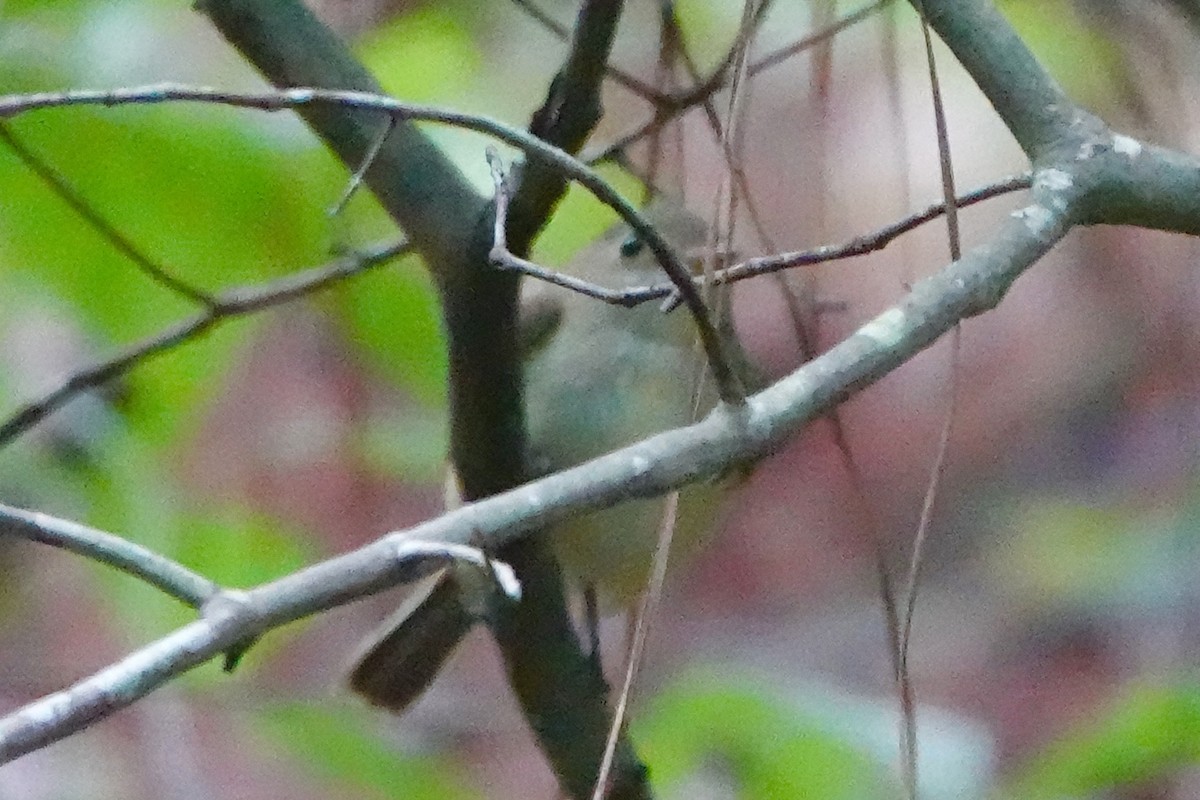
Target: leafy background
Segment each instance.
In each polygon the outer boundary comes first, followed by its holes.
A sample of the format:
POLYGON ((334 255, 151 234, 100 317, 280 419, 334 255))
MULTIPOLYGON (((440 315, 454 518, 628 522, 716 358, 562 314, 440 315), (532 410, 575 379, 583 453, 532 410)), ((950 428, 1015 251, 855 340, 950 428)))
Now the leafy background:
MULTIPOLYGON (((964 398, 916 628, 914 671, 921 698, 923 797, 1195 797, 1200 727, 1196 613, 1197 298, 1193 241, 1121 230, 1080 233, 1023 281, 997 313, 968 325, 961 374, 964 398)), ((0 453, 0 500, 86 521, 155 548, 224 583, 250 586, 437 512, 444 445, 444 356, 435 301, 419 264, 409 259, 301 303, 238 321, 138 368, 104 396, 82 398, 0 453)), ((895 796, 897 721, 868 552, 826 430, 817 425, 761 470, 733 503, 719 545, 675 575, 638 696, 633 732, 665 796, 877 798, 895 796)), ((388 596, 268 636, 232 678, 210 665, 111 720, 0 771, 0 793, 9 798, 406 797, 552 796, 552 784, 503 688, 486 636, 472 640, 428 698, 404 721, 380 717, 348 699, 336 684, 359 640, 395 601, 388 596)), ((11 129, 61 171, 106 218, 176 275, 209 290, 270 280, 396 233, 366 194, 330 217, 347 176, 294 118, 208 106, 47 111, 14 120, 11 129)), ((748 169, 768 227, 785 246, 810 246, 862 233, 938 197, 936 160, 917 27, 906 6, 894 14, 901 48, 900 117, 889 111, 880 17, 838 38, 829 76, 799 56, 755 84, 748 169)), ((0 151, 0 400, 11 410, 78 368, 196 311, 140 273, 83 223, 8 151, 0 151)), ((338 3, 319 7, 396 96, 485 112, 519 125, 539 103, 561 47, 507 3, 338 3)), ((244 89, 262 84, 186 4, 149 0, 6 0, 0 7, 0 86, 7 92, 181 81, 244 89)), ((189 618, 151 590, 61 553, 0 540, 0 706, 7 709, 61 687, 189 618)), ((1165 4, 1007 1, 1002 7, 1068 90, 1116 125, 1167 144, 1195 149, 1197 124, 1195 39, 1165 4)), ((899 563, 913 526, 945 399, 945 353, 928 353, 845 407, 852 440, 899 563)), ((933 225, 879 255, 816 273, 818 295, 845 308, 822 319, 826 344, 899 295, 905 283, 945 261, 944 235, 933 225)), ((959 185, 968 186, 1023 168, 1017 149, 942 51, 959 185)), ((771 289, 742 289, 738 322, 765 368, 780 374, 798 357, 771 289)), ((718 61, 739 12, 730 3, 680 2, 686 33, 701 65, 718 61)), ((679 128, 688 153, 676 177, 698 208, 715 188, 721 169, 701 120, 691 117, 679 128)), ((572 195, 538 247, 555 264, 609 223, 586 197, 572 195)), ((631 3, 614 60, 647 76, 653 64, 652 3, 631 3)), ((779 4, 763 35, 768 47, 811 29, 832 4, 779 4)), ((441 129, 434 134, 482 187, 486 178, 479 136, 441 129)), ((644 118, 645 106, 614 88, 598 141, 644 118)), ((969 241, 979 241, 1015 201, 965 214, 969 241)), ((616 623, 604 632, 615 655, 623 637, 616 623)), ((569 3, 546 4, 569 21, 569 3)))

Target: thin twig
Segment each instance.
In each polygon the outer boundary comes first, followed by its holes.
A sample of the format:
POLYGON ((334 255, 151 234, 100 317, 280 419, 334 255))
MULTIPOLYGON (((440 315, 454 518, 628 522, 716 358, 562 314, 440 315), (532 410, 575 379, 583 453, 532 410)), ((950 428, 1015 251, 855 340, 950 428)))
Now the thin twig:
POLYGON ((488 147, 485 154, 494 183, 494 199, 493 243, 488 256, 489 264, 495 268, 518 272, 585 295, 592 295, 595 288, 591 283, 551 269, 544 268, 531 261, 516 256, 508 249, 507 232, 508 212, 511 200, 512 188, 509 176, 495 148, 488 147))
MULTIPOLYGON (((676 70, 675 66, 682 47, 678 29, 669 25, 673 16, 674 0, 658 0, 658 44, 654 68, 654 86, 665 94, 677 88, 676 70)), ((656 190, 662 190, 665 185, 660 179, 660 169, 663 165, 668 129, 664 127, 657 129, 647 138, 645 168, 638 177, 643 186, 643 202, 649 202, 656 190)), ((673 147, 679 166, 683 163, 682 155, 683 139, 678 127, 668 143, 673 147)), ((676 180, 682 180, 682 175, 669 176, 676 180)), ((655 105, 656 110, 661 106, 655 105)))
POLYGON ((636 622, 632 641, 626 662, 622 684, 600 767, 591 800, 603 800, 617 745, 623 726, 634 684, 641 665, 643 652, 662 592, 654 591, 656 585, 660 590, 665 579, 670 548, 677 519, 680 493, 674 490, 666 498, 659 530, 659 541, 654 553, 650 583, 650 589, 644 592, 635 616, 636 622))
MULTIPOLYGON (((732 49, 707 79, 686 92, 673 96, 668 102, 657 106, 654 116, 648 121, 592 153, 585 153, 582 158, 586 163, 595 164, 613 160, 617 155, 689 109, 700 104, 725 87, 729 80, 728 71, 732 58, 732 49)), ((875 12, 891 0, 878 0, 873 4, 837 20, 827 29, 815 32, 786 47, 772 53, 750 68, 750 74, 755 75, 780 63, 787 58, 824 41, 875 12)))
MULTIPOLYGON (((893 8, 882 17, 880 47, 882 54, 887 100, 887 110, 891 125, 889 140, 893 155, 893 162, 903 166, 900 178, 900 206, 906 208, 912 205, 912 165, 909 156, 908 126, 906 122, 902 80, 900 42, 899 38, 900 16, 897 9, 893 8)), ((903 280, 905 284, 912 284, 912 262, 906 250, 899 261, 904 265, 903 280)))
MULTIPOLYGON (((904 614, 899 643, 899 669, 897 674, 903 715, 904 782, 909 800, 917 800, 919 791, 918 776, 918 747, 915 692, 909 668, 911 633, 925 546, 932 520, 933 511, 945 468, 957 407, 959 360, 961 349, 961 324, 953 328, 947 389, 949 397, 935 455, 922 505, 921 514, 913 543, 904 597, 904 614)), ((922 0, 915 0, 914 5, 920 16, 932 98, 949 246, 952 262, 961 258, 961 242, 952 159, 947 124, 930 27, 922 0)))
POLYGON ((490 146, 485 154, 492 176, 494 185, 495 209, 493 224, 493 244, 489 252, 489 264, 495 268, 513 271, 601 300, 606 290, 591 283, 552 269, 546 268, 512 253, 508 247, 506 232, 512 189, 508 174, 496 150, 490 146))
POLYGON ((177 278, 166 269, 156 263, 110 223, 80 194, 62 174, 23 142, 6 124, 0 123, 0 140, 58 197, 115 249, 127 258, 147 276, 167 289, 203 307, 211 307, 214 301, 211 295, 177 278))
MULTIPOLYGON (((140 105, 170 102, 203 102, 264 110, 293 109, 318 104, 381 112, 403 120, 416 120, 446 124, 488 134, 554 166, 564 177, 577 181, 618 214, 646 244, 677 289, 694 322, 723 402, 736 405, 744 400, 744 392, 708 310, 685 265, 661 235, 628 200, 618 193, 600 174, 565 151, 530 134, 485 116, 452 111, 438 107, 406 103, 382 95, 352 91, 298 88, 261 92, 237 92, 170 84, 107 90, 79 90, 0 96, 0 119, 42 109, 82 105, 140 105)), ((5 440, 0 428, 0 446, 5 440)))
POLYGON ((381 246, 262 285, 232 288, 215 296, 210 309, 146 338, 107 360, 72 374, 63 384, 39 398, 23 405, 0 425, 0 449, 34 425, 78 395, 102 385, 155 357, 196 339, 224 321, 288 302, 323 289, 395 259, 410 250, 407 241, 381 246))
MULTIPOLYGON (((717 286, 799 267, 811 266, 868 254, 884 249, 896 238, 944 214, 946 205, 939 201, 920 211, 868 234, 860 236, 840 245, 828 245, 806 250, 752 258, 714 272, 712 280, 717 286)), ((501 259, 497 266, 516 270, 536 279, 555 284, 595 299, 615 305, 631 307, 650 301, 672 298, 676 285, 668 283, 646 286, 611 289, 566 275, 519 258, 509 257, 501 259)), ((1006 194, 1031 188, 1031 173, 1023 173, 973 190, 958 197, 956 203, 959 209, 1006 194)), ((704 285, 703 277, 697 277, 692 280, 698 288, 704 285)))
POLYGON ((352 174, 342 194, 327 213, 332 217, 339 215, 345 208, 364 181, 367 172, 377 157, 388 137, 396 127, 397 119, 389 116, 385 122, 385 126, 371 144, 360 165, 352 174))
MULTIPOLYGON (((748 214, 762 249, 774 253, 777 249, 765 226, 747 175, 726 140, 722 124, 711 95, 706 97, 701 105, 704 112, 710 133, 721 152, 725 168, 731 175, 742 200, 746 203, 748 214)), ((686 47, 681 46, 679 52, 681 62, 692 81, 696 83, 700 81, 698 69, 686 47)), ((756 11, 756 25, 761 23, 772 3, 762 1, 756 11)), ((680 27, 677 19, 673 14, 669 22, 676 30, 680 27)), ((682 44, 683 40, 682 34, 677 34, 682 44)))
POLYGON ((63 549, 118 569, 139 579, 193 608, 199 608, 216 594, 220 587, 208 579, 153 551, 115 535, 43 513, 0 504, 0 534, 22 538, 63 549))
MULTIPOLYGON (((640 603, 633 616, 633 635, 627 658, 625 673, 612 721, 604 758, 593 790, 592 800, 602 800, 608 783, 608 775, 619 734, 623 729, 636 678, 640 671, 646 644, 661 599, 671 548, 675 537, 680 493, 676 490, 668 495, 661 520, 648 583, 640 603)), ((746 107, 744 82, 748 55, 755 33, 769 3, 756 0, 744 0, 742 19, 731 50, 733 77, 727 111, 728 125, 724 126, 719 137, 723 152, 729 154, 730 172, 737 170, 740 164, 740 140, 746 107)), ((726 209, 721 200, 729 184, 723 179, 714 213, 718 218, 724 211, 725 221, 712 226, 712 233, 707 244, 703 275, 708 288, 707 300, 719 315, 729 311, 728 304, 713 302, 718 293, 731 291, 730 287, 715 284, 711 279, 716 263, 716 253, 733 240, 737 193, 730 190, 726 209)), ((693 387, 692 420, 698 415, 707 374, 701 366, 693 387)), ((664 42, 678 41, 668 33, 674 20, 674 3, 664 0, 663 13, 664 42)), ((731 325, 731 321, 718 316, 717 325, 731 325)), ((669 44, 664 50, 664 55, 672 51, 669 44)), ((711 100, 705 100, 706 109, 712 106, 711 100)))
MULTIPOLYGON (((652 86, 615 66, 608 64, 606 68, 606 76, 655 106, 668 102, 667 97, 652 86)), ((572 36, 569 28, 556 20, 530 0, 511 0, 517 7, 546 30, 562 41, 568 41, 572 36)))
POLYGON ((495 216, 493 226, 493 244, 488 256, 491 266, 520 273, 603 302, 614 303, 619 293, 553 269, 547 268, 513 254, 508 247, 506 229, 512 189, 509 179, 497 152, 490 147, 486 154, 493 179, 495 191, 495 216))

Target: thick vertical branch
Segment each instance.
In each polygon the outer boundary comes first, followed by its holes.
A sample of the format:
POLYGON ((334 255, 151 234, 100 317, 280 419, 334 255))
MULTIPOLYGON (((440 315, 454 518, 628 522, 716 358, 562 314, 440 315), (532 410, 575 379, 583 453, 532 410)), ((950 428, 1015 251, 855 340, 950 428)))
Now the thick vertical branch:
MULTIPOLYGON (((451 454, 469 498, 484 497, 520 483, 524 445, 522 402, 516 336, 517 277, 490 269, 486 263, 490 240, 486 201, 475 193, 455 166, 413 123, 399 119, 364 173, 364 180, 391 216, 401 225, 425 260, 439 286, 449 343, 451 434, 451 454)), ((379 93, 378 84, 337 37, 296 0, 202 0, 199 7, 230 42, 275 85, 349 89, 379 93)), ((389 123, 383 116, 334 106, 299 109, 307 122, 352 171, 359 168, 389 123)))
MULTIPOLYGON (((489 268, 490 214, 457 170, 413 124, 400 119, 369 162, 363 178, 425 258, 439 286, 448 341, 450 377, 451 455, 466 499, 482 498, 513 488, 524 480, 525 439, 521 370, 517 345, 518 275, 489 268)), ((608 727, 607 686, 580 649, 573 632, 557 567, 537 536, 507 545, 500 553, 532 591, 495 625, 512 683, 530 723, 564 787, 575 796, 587 795, 594 780, 608 727)), ((201 0, 201 6, 224 36, 275 85, 379 91, 378 85, 344 45, 298 2, 279 0, 201 0)), ((535 133, 569 151, 577 150, 600 117, 600 85, 622 4, 606 0, 583 4, 569 56, 533 126, 535 133)), ((387 129, 388 120, 373 114, 336 107, 303 108, 303 117, 352 170, 359 169, 387 129)), ((510 236, 515 251, 524 252, 567 186, 560 172, 543 161, 529 164, 510 236)), ((617 781, 620 797, 645 796, 644 770, 626 746, 617 781)))
MULTIPOLYGON (((607 684, 596 660, 582 653, 571 622, 558 566, 541 537, 530 537, 505 547, 502 555, 532 590, 524 593, 522 602, 502 612, 492 626, 502 651, 512 687, 566 792, 573 797, 590 797, 598 775, 610 725, 607 684)), ((568 152, 577 152, 601 117, 601 85, 623 4, 620 0, 585 0, 577 17, 566 59, 552 82, 544 102, 530 122, 530 132, 568 152)), ((523 166, 507 224, 507 237, 513 251, 524 256, 533 238, 564 193, 568 184, 560 169, 545 161, 530 157, 523 166)), ((646 771, 623 734, 611 773, 610 799, 649 797, 646 771)))
MULTIPOLYGON (((580 9, 572 35, 566 60, 551 84, 545 101, 531 119, 530 132, 572 154, 577 153, 602 116, 601 90, 616 27, 623 10, 622 0, 586 0, 580 9)), ((520 182, 513 200, 508 235, 514 251, 522 251, 566 191, 567 183, 561 171, 545 161, 530 158, 523 167, 520 182)))

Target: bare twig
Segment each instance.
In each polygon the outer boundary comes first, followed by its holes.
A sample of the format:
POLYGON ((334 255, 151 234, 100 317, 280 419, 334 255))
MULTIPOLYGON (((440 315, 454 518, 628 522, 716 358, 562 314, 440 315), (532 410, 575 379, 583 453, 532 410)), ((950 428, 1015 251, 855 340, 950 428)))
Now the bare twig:
POLYGON ((618 214, 647 245, 678 290, 693 319, 723 402, 734 404, 741 403, 744 394, 721 339, 714 326, 708 310, 690 278, 688 270, 661 235, 628 200, 621 196, 599 173, 566 152, 530 134, 487 117, 416 104, 404 103, 385 96, 361 92, 302 88, 262 92, 235 92, 168 84, 152 86, 103 90, 81 90, 0 96, 0 119, 41 109, 79 105, 102 105, 153 104, 167 102, 204 102, 265 110, 299 108, 321 104, 381 112, 402 120, 419 120, 448 124, 488 134, 527 152, 537 162, 546 161, 565 177, 577 181, 618 214))
MULTIPOLYGON (((667 102, 668 98, 652 86, 615 66, 606 65, 606 76, 632 92, 655 105, 667 102)), ((562 41, 568 41, 572 36, 569 28, 556 20, 530 0, 512 0, 513 4, 546 30, 562 41)))
POLYGON ((407 252, 409 248, 407 241, 382 246, 259 286, 240 287, 227 290, 214 297, 212 305, 208 310, 146 338, 107 360, 75 373, 56 389, 22 406, 0 425, 0 448, 78 395, 102 385, 155 357, 198 338, 224 321, 286 303, 328 287, 392 260, 407 252))
MULTIPOLYGON (((656 88, 665 95, 677 89, 676 64, 682 51, 682 37, 678 26, 673 26, 675 5, 673 0, 659 0, 658 5, 659 22, 657 55, 654 66, 653 81, 656 88)), ((664 183, 660 174, 667 145, 671 145, 682 165, 682 131, 677 127, 670 138, 668 128, 664 127, 655 130, 647 139, 645 166, 639 178, 643 185, 643 202, 649 202, 656 189, 670 188, 669 183, 664 183)), ((668 180, 679 180, 681 175, 667 176, 668 180)), ((656 111, 661 104, 655 104, 656 111)))
POLYGON ((5 124, 0 123, 0 140, 69 207, 115 249, 127 258, 152 280, 169 290, 203 307, 211 307, 214 301, 209 294, 177 278, 169 271, 156 263, 110 223, 79 193, 61 173, 30 148, 5 124))
POLYGON ((0 534, 22 538, 63 549, 130 574, 193 608, 199 608, 220 590, 215 583, 173 561, 140 545, 106 532, 42 513, 0 504, 0 534))
MULTIPOLYGON (((953 328, 947 391, 949 398, 913 544, 904 596, 903 620, 898 643, 897 675, 904 721, 902 742, 904 783, 910 800, 917 800, 919 790, 918 779, 918 746, 915 691, 913 687, 909 665, 910 639, 925 545, 932 520, 932 516, 947 458, 957 407, 959 361, 961 349, 961 325, 953 328)), ((933 106, 948 237, 951 258, 956 261, 961 255, 961 243, 953 168, 947 124, 929 23, 921 0, 916 0, 914 5, 920 15, 933 106)))
MULTIPOLYGON (((673 96, 668 102, 659 104, 653 117, 644 124, 591 153, 584 153, 583 160, 591 164, 612 160, 620 153, 691 108, 701 104, 726 86, 729 80, 728 70, 733 61, 734 51, 732 47, 721 63, 711 74, 709 78, 686 92, 673 96)), ((753 76, 808 48, 825 41, 850 26, 860 21, 876 11, 890 0, 878 0, 874 4, 837 20, 827 29, 815 32, 784 48, 787 52, 776 51, 748 69, 753 76)), ((770 4, 763 4, 764 11, 770 4)))
POLYGON ((677 490, 668 494, 664 504, 662 519, 659 528, 659 541, 655 551, 651 567, 650 588, 644 592, 634 615, 635 625, 631 644, 627 655, 623 678, 604 753, 592 792, 592 800, 604 800, 619 738, 624 724, 634 684, 642 662, 642 657, 661 594, 661 587, 665 579, 670 548, 677 519, 680 495, 677 490))
MULTIPOLYGON (((900 14, 898 9, 892 8, 883 18, 880 28, 884 80, 886 88, 888 117, 891 123, 889 141, 892 150, 894 163, 902 165, 902 172, 900 176, 900 202, 902 209, 912 205, 912 165, 909 157, 908 128, 905 120, 900 47, 900 14)), ((902 256, 901 261, 904 266, 903 279, 905 283, 912 283, 911 260, 902 256)))
POLYGON ((600 301, 620 304, 617 300, 621 292, 613 291, 562 272, 544 267, 515 255, 508 248, 506 229, 512 189, 506 172, 495 150, 489 149, 487 156, 495 188, 495 217, 493 227, 493 244, 489 254, 489 263, 498 269, 510 270, 578 293, 600 301))
MULTIPOLYGON (((619 694, 602 763, 593 789, 592 800, 603 800, 619 734, 624 729, 627 712, 651 629, 661 599, 672 544, 674 540, 680 495, 677 490, 667 495, 648 582, 632 618, 633 632, 626 663, 624 678, 619 694)), ((740 139, 748 89, 744 84, 746 63, 758 25, 764 17, 769 2, 744 0, 742 18, 734 44, 730 49, 733 78, 730 92, 726 126, 717 125, 723 152, 727 154, 731 173, 740 167, 740 139)), ((729 303, 714 302, 720 293, 729 293, 732 287, 718 285, 711 281, 718 251, 727 248, 734 236, 733 226, 736 212, 737 192, 728 190, 729 183, 726 178, 721 184, 713 211, 717 224, 711 225, 704 263, 703 277, 708 288, 707 301, 720 314, 729 312, 729 303)), ((680 39, 675 21, 674 2, 663 0, 662 11, 664 38, 663 57, 672 56, 680 39)), ((692 420, 698 413, 707 374, 701 367, 693 387, 692 420)), ((717 324, 731 327, 732 321, 718 316, 717 324)), ((673 67, 671 57, 664 66, 668 69, 673 67)), ((706 109, 712 108, 711 100, 705 100, 706 109)))
POLYGON ((336 216, 341 213, 363 183, 367 172, 377 157, 385 142, 396 126, 396 119, 392 117, 387 117, 383 128, 373 142, 365 155, 361 164, 352 174, 342 194, 337 201, 328 211, 329 216, 336 216))
POLYGON ((489 262, 494 268, 515 271, 602 301, 608 290, 562 272, 543 267, 533 262, 515 255, 509 250, 506 232, 512 189, 508 174, 494 148, 489 148, 486 154, 493 180, 495 192, 495 212, 493 224, 493 244, 489 254, 489 262))
MULTIPOLYGON (((741 199, 745 202, 749 216, 761 246, 766 252, 776 252, 777 250, 765 227, 747 176, 731 149, 723 131, 723 126, 711 95, 706 97, 701 105, 705 115, 709 130, 716 144, 720 149, 726 170, 730 173, 741 199)), ((681 33, 676 32, 681 44, 679 51, 680 60, 693 83, 699 83, 700 79, 699 73, 694 61, 686 47, 682 46, 683 40, 681 33)), ((761 2, 755 12, 755 31, 771 6, 771 2, 761 2)), ((677 31, 680 25, 674 13, 670 18, 669 23, 677 31)))
MULTIPOLYGON (((799 267, 810 266, 863 255, 882 250, 898 237, 944 214, 945 202, 939 202, 882 228, 839 245, 827 245, 807 250, 753 258, 714 272, 712 279, 718 285, 735 282, 799 267)), ((517 270, 528 276, 557 285, 610 304, 632 307, 648 301, 672 298, 676 285, 666 283, 657 285, 611 289, 570 276, 516 257, 501 257, 497 266, 517 270)), ((1007 178, 971 191, 957 197, 957 207, 962 208, 1009 193, 1030 188, 1032 180, 1030 172, 1007 178)), ((699 277, 692 279, 697 286, 702 286, 705 279, 699 277)))

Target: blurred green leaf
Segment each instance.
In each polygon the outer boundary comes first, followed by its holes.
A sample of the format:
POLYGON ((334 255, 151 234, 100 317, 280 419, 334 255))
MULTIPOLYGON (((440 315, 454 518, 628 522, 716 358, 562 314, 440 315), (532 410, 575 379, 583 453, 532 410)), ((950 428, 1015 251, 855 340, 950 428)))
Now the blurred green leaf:
POLYGON ((42 17, 48 16, 54 18, 68 18, 84 4, 85 0, 36 0, 6 0, 3 6, 3 12, 6 17, 13 19, 34 12, 41 12, 42 17))
POLYGON ((1089 106, 1101 108, 1112 105, 1115 97, 1128 87, 1127 65, 1119 47, 1096 28, 1085 24, 1077 12, 1076 5, 1068 0, 1001 0, 999 6, 1024 41, 1050 73, 1061 83, 1074 100, 1089 106))
POLYGON ((1142 613, 1181 602, 1190 580, 1189 568, 1200 555, 1200 512, 1194 499, 1184 510, 1136 508, 1117 505, 1094 507, 1071 498, 1040 498, 1028 500, 1011 526, 1012 530, 995 550, 992 562, 998 581, 1015 598, 1029 607, 1072 607, 1142 613))
POLYGON ((262 729, 273 739, 292 753, 297 765, 313 774, 370 792, 372 797, 411 800, 464 800, 480 796, 466 787, 458 778, 459 770, 430 756, 412 757, 403 755, 384 745, 378 736, 365 729, 359 721, 348 714, 336 714, 301 705, 279 705, 261 714, 262 729))
MULTIPOLYGON (((61 114, 32 117, 16 131, 75 186, 94 208, 155 261, 189 284, 212 291, 235 284, 257 282, 324 261, 328 232, 322 204, 336 196, 344 177, 313 145, 294 153, 229 115, 201 109, 120 109, 120 113, 74 108, 61 114)), ((84 324, 111 342, 102 352, 107 356, 198 312, 197 308, 149 279, 86 225, 7 151, 0 150, 0 184, 6 196, 3 261, 73 306, 84 324)), ((230 323, 225 329, 139 367, 132 377, 135 415, 145 432, 163 443, 175 440, 199 402, 210 396, 238 343, 246 338, 246 321, 230 323)), ((0 287, 9 280, 0 273, 0 287)))
POLYGON ((1192 768, 1200 757, 1200 683, 1189 680, 1172 685, 1134 687, 1113 703, 1107 711, 1045 749, 1024 765, 1002 790, 1001 796, 1024 800, 1097 796, 1108 790, 1147 781, 1177 769, 1192 768))
POLYGON ((446 471, 449 433, 447 417, 443 410, 411 404, 387 416, 369 418, 358 429, 357 451, 369 468, 384 476, 401 477, 407 480, 436 483, 441 481, 446 471))
POLYGON ((682 786, 689 776, 706 767, 723 769, 739 788, 739 798, 811 797, 826 800, 853 800, 884 797, 887 784, 878 763, 815 720, 804 716, 798 709, 765 692, 730 681, 692 677, 680 681, 655 698, 649 709, 638 717, 634 726, 635 740, 657 786, 669 792, 682 786))
POLYGON ((1092 597, 1098 588, 1111 586, 1130 570, 1131 558, 1137 556, 1136 544, 1125 535, 1129 527, 1129 518, 1118 509, 1092 508, 1067 501, 1046 499, 1029 503, 1013 526, 1016 532, 1001 547, 997 564, 1003 581, 1014 580, 1013 593, 1019 596, 1065 599, 1092 597))
POLYGON ((440 407, 444 400, 447 367, 438 302, 426 273, 415 259, 406 259, 393 266, 375 271, 356 280, 353 287, 334 296, 331 302, 352 341, 361 346, 373 365, 387 378, 410 391, 422 402, 440 407))
POLYGON ((201 517, 190 517, 180 521, 182 532, 172 555, 180 562, 224 586, 235 587, 249 587, 272 580, 299 569, 311 561, 314 554, 299 535, 284 531, 278 521, 252 512, 229 507, 222 511, 201 517))
POLYGON ((398 16, 390 23, 373 32, 360 42, 356 50, 368 68, 377 76, 385 92, 412 102, 446 102, 463 93, 480 67, 478 47, 451 4, 443 3, 423 7, 398 16))

